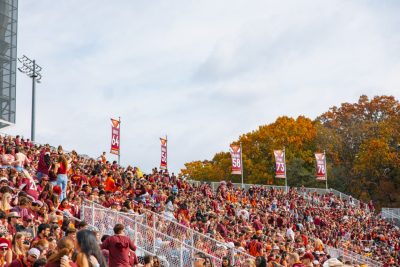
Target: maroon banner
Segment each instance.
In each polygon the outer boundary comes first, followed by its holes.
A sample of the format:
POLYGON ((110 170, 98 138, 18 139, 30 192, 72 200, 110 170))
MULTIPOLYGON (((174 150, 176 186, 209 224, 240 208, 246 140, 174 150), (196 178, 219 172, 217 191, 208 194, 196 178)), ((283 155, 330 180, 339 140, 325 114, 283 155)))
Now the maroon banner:
POLYGON ((160 169, 164 170, 167 169, 167 139, 161 138, 160 137, 161 145, 161 158, 160 169))
POLYGON ((232 161, 232 174, 242 174, 242 170, 241 153, 241 149, 239 145, 232 145, 230 146, 230 150, 232 161))
POLYGON ((285 151, 281 150, 274 150, 275 161, 276 163, 276 168, 275 177, 278 178, 286 178, 286 174, 285 155, 285 151))
POLYGON ((111 145, 111 148, 110 153, 112 154, 119 155, 120 151, 120 122, 119 120, 111 119, 112 125, 111 145))
POLYGON ((316 172, 317 180, 326 180, 326 163, 325 154, 323 153, 315 153, 316 161, 316 168, 317 166, 316 172))

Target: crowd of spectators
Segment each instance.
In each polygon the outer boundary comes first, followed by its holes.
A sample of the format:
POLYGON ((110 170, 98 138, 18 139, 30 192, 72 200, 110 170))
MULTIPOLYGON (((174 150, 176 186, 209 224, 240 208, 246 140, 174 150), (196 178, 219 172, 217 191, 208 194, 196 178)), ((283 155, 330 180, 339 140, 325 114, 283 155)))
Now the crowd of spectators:
MULTIPOLYGON (((96 229, 89 229, 87 224, 79 219, 81 205, 84 200, 94 201, 107 208, 130 214, 143 214, 145 210, 150 210, 223 243, 228 247, 255 256, 255 261, 249 258, 242 266, 346 266, 326 253, 328 246, 348 250, 381 262, 386 266, 400 266, 400 229, 380 218, 371 203, 358 205, 330 194, 321 195, 301 189, 279 190, 255 185, 248 190, 236 188, 229 182, 221 182, 216 192, 207 184, 194 185, 170 172, 153 169, 152 173, 144 174, 136 167, 121 167, 115 162, 108 162, 105 153, 96 159, 80 156, 74 151, 66 153, 61 146, 53 148, 48 145, 39 146, 19 137, 0 136, 1 165, 0 170, 0 266, 73 266, 139 266, 139 260, 135 252, 136 246, 124 233, 124 225, 117 224, 113 229, 115 235, 101 237, 96 229)), ((192 266, 212 266, 212 261, 205 254, 197 253, 192 266)), ((147 255, 140 260, 143 266, 160 266, 159 258, 147 255)), ((230 257, 222 258, 222 266, 230 266, 230 257)), ((210 249, 204 243, 204 252, 210 249)))

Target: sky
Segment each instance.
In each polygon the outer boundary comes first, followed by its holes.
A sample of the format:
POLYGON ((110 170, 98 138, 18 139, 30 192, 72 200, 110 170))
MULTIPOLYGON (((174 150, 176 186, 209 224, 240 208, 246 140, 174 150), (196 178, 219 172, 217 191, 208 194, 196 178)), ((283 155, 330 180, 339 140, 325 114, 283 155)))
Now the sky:
MULTIPOLYGON (((360 95, 392 95, 400 100, 400 1, 269 1, 265 0, 239 1, 232 0, 202 1, 76 0, 19 0, 18 56, 27 55, 43 67, 41 83, 36 86, 36 142, 56 145, 62 144, 65 149, 96 157, 103 151, 109 152, 111 135, 111 117, 121 117, 121 164, 138 166, 146 172, 160 164, 160 137, 168 135, 168 162, 170 170, 177 172, 189 161, 211 159, 215 153, 228 150, 230 144, 242 134, 275 121, 277 117, 284 115, 294 117, 304 115, 313 119, 333 106, 346 102, 356 102, 360 95)), ((31 79, 20 72, 17 77, 17 123, 2 132, 30 137, 31 109, 31 79)), ((116 156, 108 154, 108 160, 117 160, 116 156)))

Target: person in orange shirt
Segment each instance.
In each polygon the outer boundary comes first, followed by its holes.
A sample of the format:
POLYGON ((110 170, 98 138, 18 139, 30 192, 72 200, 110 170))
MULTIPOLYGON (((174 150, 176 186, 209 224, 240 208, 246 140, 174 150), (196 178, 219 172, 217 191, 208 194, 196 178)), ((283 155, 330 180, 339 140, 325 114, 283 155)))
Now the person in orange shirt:
POLYGON ((104 190, 107 191, 109 191, 114 192, 115 188, 116 190, 115 181, 110 173, 109 174, 107 178, 104 182, 104 186, 105 186, 104 190))

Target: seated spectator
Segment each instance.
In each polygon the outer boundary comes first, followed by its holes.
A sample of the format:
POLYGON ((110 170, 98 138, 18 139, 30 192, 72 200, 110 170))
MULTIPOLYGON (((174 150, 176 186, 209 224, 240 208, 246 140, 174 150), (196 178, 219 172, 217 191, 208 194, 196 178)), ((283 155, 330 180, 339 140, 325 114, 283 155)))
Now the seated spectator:
POLYGON ((39 259, 41 253, 40 252, 37 248, 31 248, 28 252, 23 255, 20 256, 14 260, 13 260, 9 266, 10 267, 21 267, 32 266, 35 262, 38 258, 39 259))
POLYGON ((71 267, 77 267, 77 265, 71 260, 74 252, 75 250, 74 241, 67 237, 64 237, 57 242, 57 245, 56 252, 54 253, 48 258, 47 263, 44 267, 60 267, 62 262, 66 265, 67 264, 71 267))

